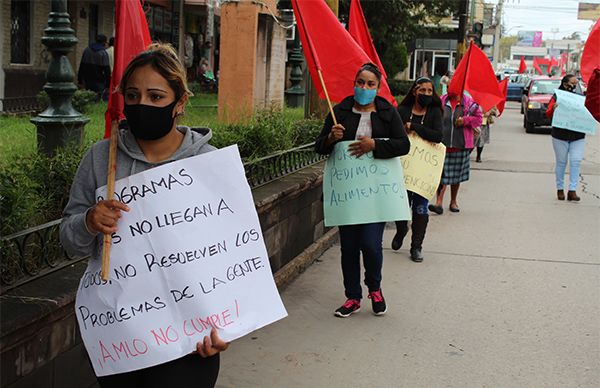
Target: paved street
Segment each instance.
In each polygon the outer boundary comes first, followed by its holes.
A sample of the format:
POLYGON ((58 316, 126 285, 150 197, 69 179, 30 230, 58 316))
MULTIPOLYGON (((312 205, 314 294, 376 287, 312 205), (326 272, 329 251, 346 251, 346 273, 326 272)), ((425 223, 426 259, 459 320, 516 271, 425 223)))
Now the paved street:
POLYGON ((459 199, 461 214, 451 214, 446 210, 442 216, 432 215, 424 247, 425 261, 419 265, 410 261, 406 246, 397 253, 389 248, 394 231, 389 224, 384 237, 384 278, 382 287, 388 303, 388 314, 381 318, 371 314, 370 301, 364 300, 361 312, 347 319, 335 318, 332 313, 344 300, 339 259, 339 244, 334 246, 282 292, 289 317, 233 343, 223 355, 219 387, 600 387, 600 136, 589 136, 579 192, 581 203, 560 202, 556 200, 553 172, 554 159, 550 136, 546 134, 525 134, 517 103, 508 103, 507 110, 492 129, 491 144, 485 147, 482 164, 473 163, 472 179, 461 188, 459 199))

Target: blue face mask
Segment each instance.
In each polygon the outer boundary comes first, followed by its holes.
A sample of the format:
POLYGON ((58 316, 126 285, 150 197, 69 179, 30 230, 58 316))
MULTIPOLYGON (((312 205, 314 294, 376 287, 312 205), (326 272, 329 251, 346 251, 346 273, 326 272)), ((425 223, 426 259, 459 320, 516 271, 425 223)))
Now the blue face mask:
POLYGON ((355 86, 354 89, 354 100, 360 105, 367 105, 371 103, 375 98, 377 93, 377 89, 365 89, 355 86))

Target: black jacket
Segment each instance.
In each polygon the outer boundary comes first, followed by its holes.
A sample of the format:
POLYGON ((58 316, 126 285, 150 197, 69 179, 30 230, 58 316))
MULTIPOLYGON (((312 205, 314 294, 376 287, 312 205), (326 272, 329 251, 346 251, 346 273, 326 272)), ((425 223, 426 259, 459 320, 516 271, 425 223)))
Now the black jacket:
MULTIPOLYGON (((442 119, 442 110, 438 107, 429 107, 426 112, 424 117, 423 124, 413 122, 410 127, 422 138, 428 141, 438 143, 442 141, 443 134, 442 119)), ((409 106, 399 105, 398 110, 401 118, 404 123, 408 122, 412 113, 412 107, 409 106)))
MULTIPOLYGON (((397 157, 407 154, 410 148, 410 143, 406 133, 401 119, 395 107, 382 97, 377 96, 375 100, 376 111, 371 113, 372 134, 372 138, 375 139, 376 146, 373 152, 375 158, 383 159, 397 157)), ((339 141, 355 140, 357 128, 360 121, 360 115, 351 111, 354 105, 353 96, 349 96, 333 108, 338 123, 342 125, 345 129, 343 138, 339 141)), ((327 138, 334 123, 330 112, 326 118, 321 132, 315 143, 315 149, 318 154, 330 154, 335 144, 326 145, 327 138)))

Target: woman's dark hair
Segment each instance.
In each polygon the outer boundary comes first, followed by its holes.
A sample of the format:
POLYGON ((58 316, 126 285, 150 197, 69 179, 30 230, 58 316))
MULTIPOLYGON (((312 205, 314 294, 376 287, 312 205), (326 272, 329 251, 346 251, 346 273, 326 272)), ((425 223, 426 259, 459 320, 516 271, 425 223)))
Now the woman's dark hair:
MULTIPOLYGON (((433 81, 427 77, 420 77, 414 82, 407 94, 404 98, 400 103, 400 105, 410 107, 412 108, 416 101, 416 96, 415 98, 414 92, 419 86, 425 83, 430 83, 434 85, 433 81)), ((442 110, 442 105, 441 100, 436 91, 434 86, 432 95, 433 99, 429 107, 437 107, 442 110)))
POLYGON ((572 74, 567 74, 562 78, 561 83, 558 89, 561 90, 566 90, 564 86, 565 83, 569 83, 567 82, 572 78, 576 76, 572 74))
POLYGON ((381 82, 382 74, 379 68, 373 63, 369 62, 364 64, 359 68, 359 69, 355 76, 355 80, 359 75, 360 73, 364 71, 368 71, 374 74, 379 82, 381 82))

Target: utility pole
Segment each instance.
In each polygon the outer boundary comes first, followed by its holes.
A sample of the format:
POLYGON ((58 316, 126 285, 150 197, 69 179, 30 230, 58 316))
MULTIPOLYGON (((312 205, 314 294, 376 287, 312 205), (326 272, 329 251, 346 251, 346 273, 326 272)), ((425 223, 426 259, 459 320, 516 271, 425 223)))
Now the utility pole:
POLYGON ((493 66, 494 70, 498 70, 500 50, 500 46, 502 23, 502 16, 503 6, 504 0, 499 0, 496 8, 495 21, 494 48, 493 46, 493 66))
POLYGON ((468 2, 470 0, 459 0, 459 7, 458 11, 459 21, 457 41, 456 54, 456 67, 460 61, 466 50, 465 38, 466 34, 466 27, 468 15, 467 16, 468 2))

